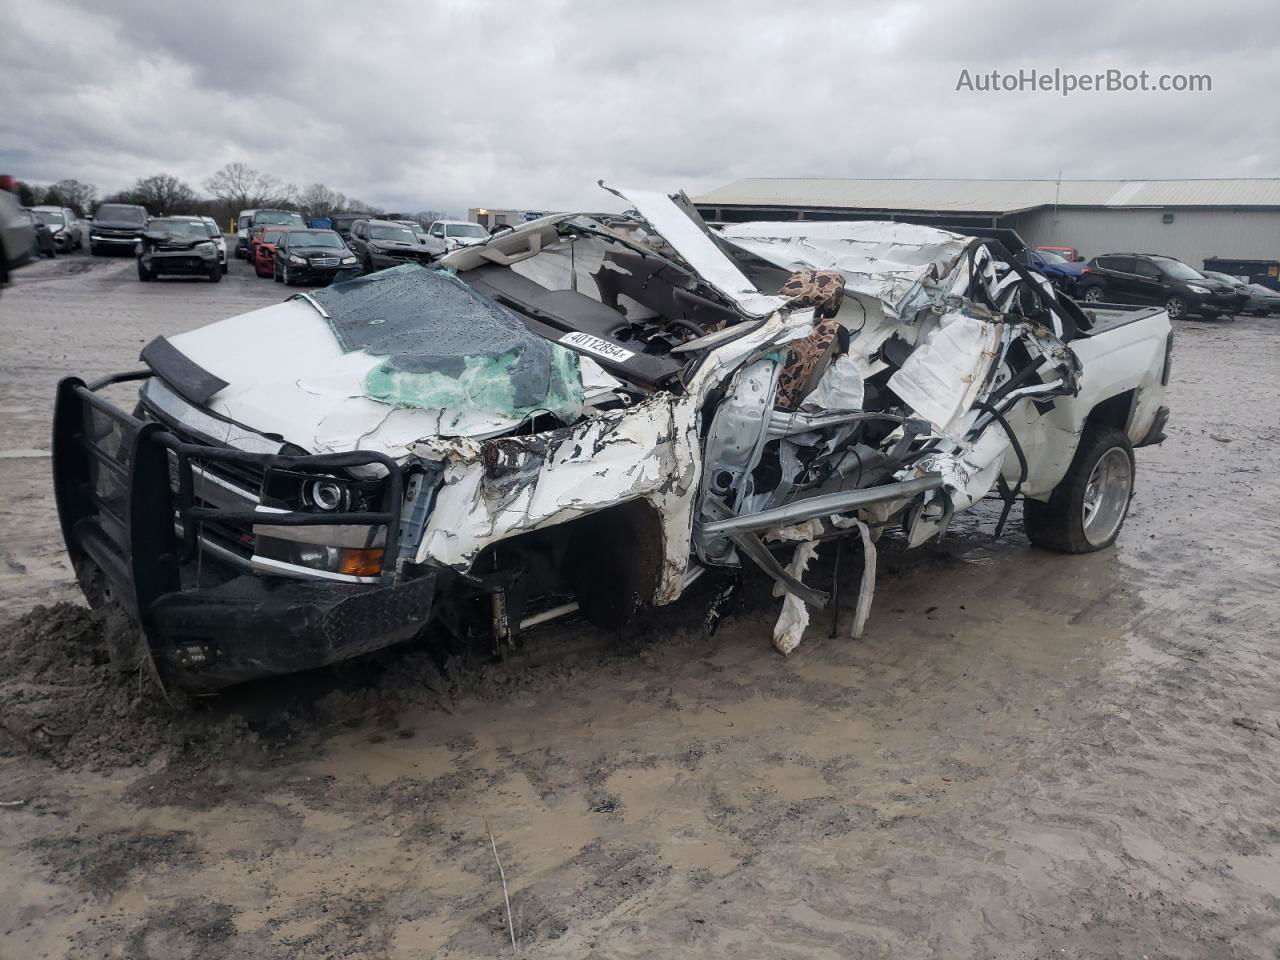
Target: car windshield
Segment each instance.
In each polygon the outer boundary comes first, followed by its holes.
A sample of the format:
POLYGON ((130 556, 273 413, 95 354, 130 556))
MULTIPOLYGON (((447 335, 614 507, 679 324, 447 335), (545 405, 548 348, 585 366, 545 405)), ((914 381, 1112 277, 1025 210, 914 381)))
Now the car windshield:
POLYGON ((50 226, 59 227, 64 226, 64 219, 62 213, 55 211, 35 211, 36 215, 46 224, 50 226))
POLYGON ((371 226, 369 231, 371 239, 378 240, 410 242, 415 242, 415 237, 412 231, 405 227, 371 226))
POLYGON ((153 219, 147 225, 147 233, 162 233, 172 237, 199 237, 204 238, 208 235, 203 222, 153 219))
POLYGON ((295 238, 290 242, 290 246, 327 247, 338 248, 343 246, 341 239, 334 233, 327 231, 309 231, 294 231, 290 234, 295 238))
POLYGON ((146 218, 145 211, 137 207, 125 205, 103 205, 98 208, 95 215, 95 220, 103 220, 142 224, 146 218))
POLYGON ((1042 261, 1047 264, 1063 264, 1068 262, 1066 258, 1058 254, 1048 251, 1040 250, 1038 254, 1042 261))
POLYGON ((254 224, 260 226, 266 224, 286 225, 303 223, 301 215, 295 212, 281 211, 261 211, 254 215, 254 224))
POLYGON ((1207 278, 1199 271, 1182 262, 1169 258, 1153 258, 1153 260, 1168 277, 1180 280, 1202 280, 1207 278))
POLYGON ((448 224, 446 227, 446 236, 453 237, 480 238, 486 238, 488 234, 484 227, 477 224, 448 224))
POLYGON ((220 236, 220 232, 215 225, 207 222, 203 222, 207 233, 211 239, 216 239, 220 236))
POLYGON ((286 231, 274 230, 269 230, 263 232, 261 243, 272 244, 278 243, 286 231))

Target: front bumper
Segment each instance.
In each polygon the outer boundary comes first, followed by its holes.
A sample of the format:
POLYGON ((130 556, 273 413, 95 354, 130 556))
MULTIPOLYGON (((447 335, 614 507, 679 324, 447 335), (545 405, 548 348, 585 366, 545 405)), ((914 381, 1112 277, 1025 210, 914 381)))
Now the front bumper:
POLYGON ((161 255, 152 254, 143 257, 142 262, 156 275, 176 275, 199 276, 207 275, 214 266, 220 266, 217 256, 204 257, 194 254, 183 254, 161 255))
POLYGON ((1234 294, 1211 294, 1206 296, 1201 296, 1199 306, 1194 311, 1208 315, 1214 315, 1235 314, 1243 311, 1247 302, 1247 297, 1234 294))
POLYGON ((318 667, 385 647, 416 634, 430 617, 437 577, 428 570, 410 580, 396 575, 402 476, 394 460, 373 452, 304 456, 257 453, 184 441, 160 421, 138 419, 98 395, 96 390, 115 382, 145 379, 149 370, 106 379, 90 387, 72 377, 59 383, 54 419, 53 456, 54 490, 63 536, 77 578, 92 607, 117 600, 139 625, 158 670, 165 681, 193 689, 214 689, 258 677, 318 667), (260 510, 211 506, 199 498, 201 472, 218 461, 238 468, 331 471, 377 462, 388 470, 381 510, 357 513, 267 512, 270 526, 380 525, 386 531, 382 573, 368 582, 331 582, 249 573, 207 545, 203 528, 264 523, 260 510))
POLYGON ((321 267, 310 265, 304 266, 290 265, 291 274, 299 280, 305 283, 322 283, 327 284, 352 279, 360 275, 361 270, 358 264, 353 266, 321 267))
POLYGON ((90 240, 92 244, 100 246, 114 246, 122 249, 126 247, 131 248, 136 247, 141 238, 140 235, 129 236, 120 235, 90 234, 90 240))

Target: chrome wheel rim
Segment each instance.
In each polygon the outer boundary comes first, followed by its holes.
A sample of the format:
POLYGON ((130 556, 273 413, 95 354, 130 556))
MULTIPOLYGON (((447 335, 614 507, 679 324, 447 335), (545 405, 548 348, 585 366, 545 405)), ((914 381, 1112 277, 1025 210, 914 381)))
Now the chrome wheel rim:
POLYGON ((1091 545, 1097 546, 1105 543, 1114 536, 1124 518, 1132 491, 1133 477, 1129 457, 1121 447, 1111 447, 1099 458, 1088 479, 1082 504, 1082 524, 1085 537, 1091 545))
POLYGON ((1091 287, 1084 293, 1084 300, 1087 302, 1097 302, 1101 300, 1101 291, 1095 287, 1091 287))
POLYGON ((1166 311, 1171 318, 1176 319, 1182 315, 1186 307, 1179 298, 1170 298, 1166 303, 1166 311))

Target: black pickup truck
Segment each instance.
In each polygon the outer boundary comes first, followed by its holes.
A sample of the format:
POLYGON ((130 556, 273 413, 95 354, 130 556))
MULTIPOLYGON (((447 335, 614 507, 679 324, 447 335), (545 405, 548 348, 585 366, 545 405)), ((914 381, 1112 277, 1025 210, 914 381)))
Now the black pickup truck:
POLYGON ((148 212, 144 206, 129 204, 102 204, 96 210, 90 226, 90 250, 93 255, 98 256, 110 253, 124 253, 133 254, 147 224, 148 212))

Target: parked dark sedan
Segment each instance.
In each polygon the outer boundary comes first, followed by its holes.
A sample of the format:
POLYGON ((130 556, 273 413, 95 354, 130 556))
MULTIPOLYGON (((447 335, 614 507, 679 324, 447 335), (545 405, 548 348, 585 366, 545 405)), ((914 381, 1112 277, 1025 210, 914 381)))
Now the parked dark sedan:
POLYGON ((1234 289, 1234 285, 1207 277, 1200 271, 1174 258, 1161 255, 1126 253, 1114 253, 1095 257, 1086 265, 1079 279, 1080 298, 1088 303, 1109 302, 1124 304, 1153 304, 1162 306, 1174 321, 1190 314, 1209 316, 1230 315, 1243 311, 1247 297, 1234 289))
POLYGON ((358 275, 360 271, 359 259, 347 247, 335 231, 316 229, 294 229, 282 233, 276 243, 273 262, 273 276, 276 281, 294 285, 313 282, 330 283, 337 279, 345 279, 358 275))
POLYGON ((1246 306, 1246 311, 1252 314, 1263 316, 1280 313, 1280 295, 1277 291, 1259 283, 1250 283, 1246 285, 1249 292, 1249 300, 1246 306))

